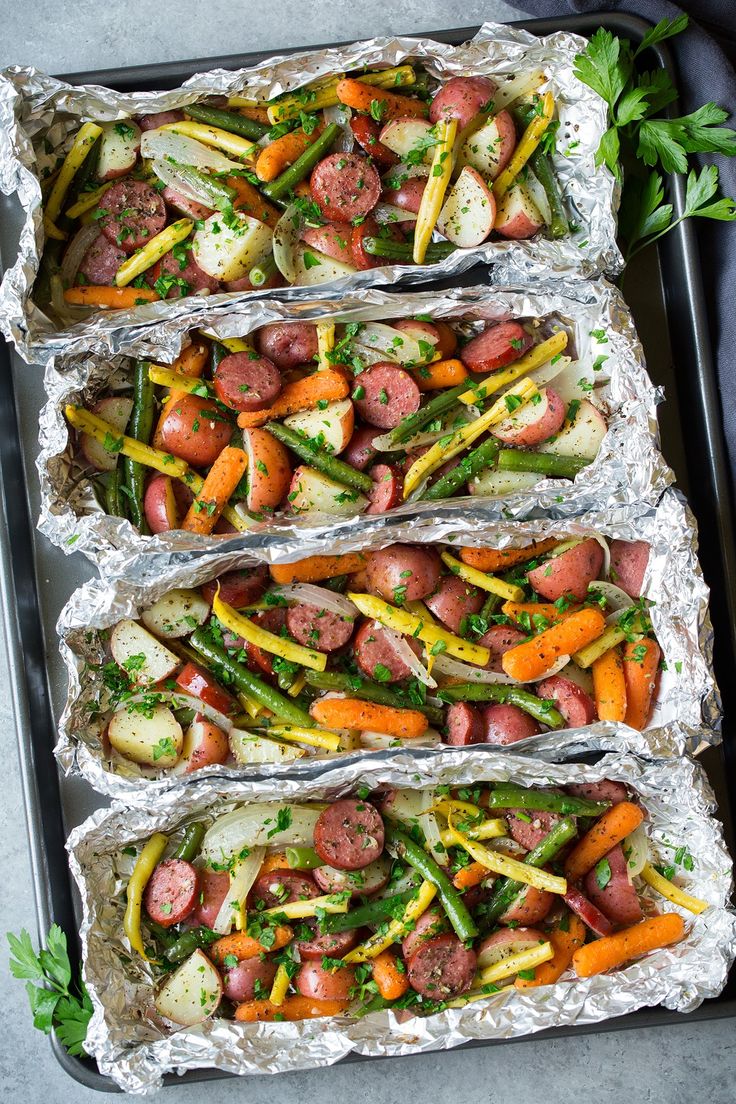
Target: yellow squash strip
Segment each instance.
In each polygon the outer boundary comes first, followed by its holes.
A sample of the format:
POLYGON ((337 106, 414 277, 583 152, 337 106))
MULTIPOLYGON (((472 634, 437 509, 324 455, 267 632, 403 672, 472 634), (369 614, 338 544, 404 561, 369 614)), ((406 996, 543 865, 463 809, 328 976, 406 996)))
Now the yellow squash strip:
POLYGON ((272 654, 279 656, 283 659, 317 671, 325 671, 327 659, 326 654, 303 646, 268 631, 260 627, 226 603, 221 600, 218 587, 213 604, 213 612, 217 617, 231 632, 257 647, 272 654))
POLYGON ((255 719, 264 712, 264 707, 253 699, 242 693, 238 693, 237 698, 243 707, 245 712, 250 718, 255 719))
POLYGON ((210 126, 192 121, 184 121, 166 124, 161 128, 199 141, 204 144, 235 156, 241 160, 252 160, 260 151, 258 144, 216 127, 210 126))
POLYGON ((532 867, 520 861, 490 850, 458 830, 451 814, 448 818, 448 831, 455 844, 463 847, 474 860, 493 873, 504 875, 518 881, 552 893, 563 895, 567 892, 567 883, 566 879, 549 873, 542 869, 532 867))
POLYGON ((534 370, 561 353, 568 345, 568 336, 566 332, 560 331, 532 348, 517 361, 504 370, 496 373, 488 378, 478 387, 467 391, 459 397, 459 401, 467 405, 474 405, 479 399, 483 399, 517 380, 529 372, 534 370))
POLYGON ((210 394, 207 384, 202 379, 188 376, 156 364, 150 364, 148 373, 149 379, 155 384, 169 388, 176 391, 202 395, 203 398, 210 394))
POLYGON ((61 211, 62 205, 75 174, 80 168, 98 137, 102 134, 102 128, 95 123, 87 122, 78 131, 62 165, 45 206, 44 223, 48 234, 51 231, 51 237, 67 237, 54 225, 61 211))
POLYGON ((307 729, 296 726, 286 725, 270 726, 263 734, 279 740, 290 742, 302 743, 309 746, 318 747, 334 752, 340 750, 341 738, 339 734, 322 729, 307 729))
POLYGON ((227 348, 230 353, 245 352, 249 352, 253 351, 253 346, 244 339, 240 338, 213 338, 220 344, 227 348))
POLYGON ((618 623, 614 623, 607 627, 601 636, 574 654, 572 658, 577 665, 586 669, 592 666, 594 662, 609 650, 633 635, 646 633, 647 628, 640 616, 633 619, 626 628, 621 628, 618 623))
POLYGON ((110 181, 91 191, 86 192, 70 207, 65 212, 66 216, 71 219, 75 219, 86 213, 94 208, 105 193, 111 188, 114 181, 110 181))
POLYGON ((413 928, 417 920, 427 909, 437 893, 436 886, 425 880, 420 887, 416 897, 407 903, 403 916, 399 919, 392 919, 385 930, 380 929, 342 958, 344 962, 364 962, 376 957, 413 928))
POLYGON ((492 188, 494 196, 498 200, 504 195, 538 146, 553 117, 555 106, 554 97, 549 90, 541 98, 541 113, 536 115, 524 132, 507 166, 494 182, 492 188))
POLYGON ((475 981, 483 985, 492 984, 516 974, 520 971, 533 969, 554 957, 554 948, 550 942, 544 942, 509 956, 501 961, 481 970, 475 981))
POLYGON ((488 648, 466 641, 444 629, 429 624, 420 617, 406 611, 401 610, 370 594, 350 593, 349 598, 364 616, 378 620, 383 624, 403 634, 411 635, 429 645, 433 645, 440 641, 444 643, 447 654, 464 661, 484 667, 490 658, 490 652, 488 648))
POLYGON ((184 461, 162 451, 120 434, 112 425, 96 415, 79 406, 68 404, 65 408, 65 415, 69 423, 78 431, 89 434, 105 447, 111 443, 117 446, 114 451, 119 452, 137 462, 170 476, 181 478, 189 473, 188 465, 184 461))
POLYGON ((284 964, 279 964, 269 996, 269 1001, 277 1007, 282 1005, 286 997, 290 982, 289 975, 284 964))
POLYGON ((141 912, 143 896, 146 886, 168 843, 168 836, 157 832, 147 841, 137 860, 127 885, 127 903, 123 924, 124 930, 132 948, 146 961, 151 961, 146 954, 141 933, 141 912))
POLYGON ((227 102, 228 107, 245 108, 261 107, 261 102, 255 99, 237 95, 229 97, 227 102))
MULTIPOLYGON (((273 124, 297 117, 303 112, 313 113, 324 108, 336 105, 339 101, 336 92, 337 85, 345 74, 339 74, 329 80, 313 84, 294 95, 287 97, 268 107, 268 119, 273 124)), ((359 76, 354 79, 383 88, 393 88, 406 87, 415 83, 416 75, 412 65, 401 66, 359 76)), ((234 103, 235 97, 229 101, 234 106, 253 106, 250 102, 234 103)))
POLYGON ((480 589, 497 595, 509 601, 521 602, 525 596, 522 588, 505 582, 492 575, 486 573, 465 564, 448 553, 442 552, 441 558, 451 572, 470 584, 480 589))
POLYGON ((405 500, 421 482, 446 462, 466 449, 493 425, 501 422, 540 392, 531 380, 523 379, 512 387, 494 403, 492 407, 478 418, 451 432, 431 446, 427 452, 414 462, 405 477, 403 491, 405 500), (511 401, 519 399, 515 405, 511 406, 511 401))
POLYGON ((335 338, 335 322, 318 322, 317 327, 318 349, 318 370, 330 369, 331 365, 327 354, 331 352, 334 348, 335 338))
POLYGON ((290 919, 302 919, 314 917, 321 911, 330 914, 347 913, 350 894, 335 894, 316 897, 309 899, 292 901, 260 911, 257 915, 261 917, 271 915, 283 915, 290 919))
POLYGON ((430 169, 430 174, 422 196, 416 222, 413 250, 413 260, 415 264, 424 264, 426 251, 437 222, 452 175, 453 163, 453 150, 457 134, 458 124, 456 118, 448 121, 438 121, 434 127, 437 140, 430 169))
POLYGON ((119 287, 126 286, 139 275, 151 267, 178 244, 188 238, 194 228, 193 220, 184 218, 178 220, 167 227, 148 241, 143 247, 133 254, 120 266, 115 276, 115 284, 119 287))
MULTIPOLYGON (((502 838, 508 836, 508 828, 504 820, 496 819, 492 819, 485 821, 474 827, 467 828, 465 833, 469 839, 476 840, 480 840, 496 838, 502 838)), ((440 839, 445 846, 453 846, 453 836, 448 828, 440 832, 440 839)))
POLYGON ((651 864, 647 862, 641 872, 642 879, 660 894, 673 903, 697 915, 705 911, 709 906, 708 902, 690 895, 661 875, 651 864))
POLYGON ((445 817, 453 813, 463 814, 467 817, 474 819, 479 819, 483 816, 483 811, 480 807, 469 802, 463 801, 456 799, 445 799, 435 803, 429 811, 438 812, 445 817))

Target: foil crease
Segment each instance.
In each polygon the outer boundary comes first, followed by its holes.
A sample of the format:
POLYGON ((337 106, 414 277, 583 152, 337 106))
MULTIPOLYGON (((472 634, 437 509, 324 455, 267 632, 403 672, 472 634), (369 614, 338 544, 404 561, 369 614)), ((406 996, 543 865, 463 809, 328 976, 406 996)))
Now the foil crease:
MULTIPOLYGON (((371 289, 358 299, 343 299, 339 309, 324 300, 294 303, 263 300, 227 312, 209 311, 199 319, 199 327, 220 338, 241 337, 273 321, 332 319, 346 322, 425 314, 449 320, 468 319, 470 325, 512 317, 556 321, 569 329, 581 372, 596 384, 591 396, 607 412, 609 428, 596 459, 573 480, 544 479, 532 489, 495 499, 451 498, 455 508, 477 510, 478 503, 498 517, 523 517, 535 512, 560 517, 580 513, 594 504, 655 503, 674 477, 658 450, 656 407, 662 396, 647 376, 644 355, 629 312, 618 290, 606 281, 551 281, 536 284, 532 291, 519 282, 500 288, 475 287, 443 292, 388 293, 371 289)), ((242 538, 213 538, 177 531, 142 538, 128 520, 106 516, 96 498, 82 463, 75 459, 63 410, 66 402, 88 404, 110 389, 116 377, 129 364, 128 353, 169 364, 176 357, 189 330, 178 322, 136 333, 122 351, 110 357, 77 352, 61 356, 46 371, 46 388, 50 397, 40 416, 40 452, 37 461, 41 487, 40 531, 64 552, 83 551, 104 573, 122 570, 136 553, 211 551, 214 540, 222 551, 238 545, 242 538)), ((254 524, 248 539, 259 541, 271 532, 279 541, 311 540, 320 525, 337 536, 350 534, 358 520, 363 527, 370 519, 365 515, 346 517, 309 515, 254 524)), ((414 502, 382 515, 378 523, 407 524, 410 516, 427 517, 437 512, 437 502, 414 502)))
MULTIPOLYGON (((433 280, 461 273, 477 262, 512 263, 530 279, 552 270, 590 277, 599 272, 618 273, 623 263, 615 241, 619 188, 606 166, 595 166, 595 152, 608 124, 605 102, 573 75, 575 55, 586 46, 582 37, 564 32, 538 38, 521 29, 487 22, 472 41, 456 47, 427 39, 377 38, 351 45, 276 56, 249 68, 197 74, 172 91, 122 93, 96 85, 75 87, 32 68, 11 67, 0 74, 0 191, 17 196, 25 214, 16 262, 5 274, 0 290, 0 328, 27 361, 45 361, 73 342, 80 348, 108 355, 117 352, 129 329, 150 323, 194 319, 213 305, 230 306, 265 296, 267 292, 233 293, 191 297, 111 313, 97 312, 62 330, 34 301, 32 291, 43 249, 41 180, 56 167, 83 119, 105 121, 177 108, 211 94, 235 95, 247 88, 257 98, 269 98, 333 72, 380 65, 395 66, 410 58, 420 59, 432 77, 441 80, 457 75, 476 74, 515 79, 520 72, 543 69, 556 100, 560 122, 554 165, 563 195, 573 213, 577 230, 561 242, 542 237, 529 241, 500 241, 457 252, 439 264, 428 266, 384 266, 320 286, 319 295, 335 298, 368 285, 433 280)), ((284 288, 279 293, 283 298, 296 299, 312 296, 313 288, 284 288)))
MULTIPOLYGON (((94 1008, 85 1046, 103 1071, 128 1093, 145 1094, 161 1086, 163 1074, 210 1067, 235 1074, 275 1073, 330 1065, 351 1054, 376 1057, 403 1056, 450 1048, 472 1040, 513 1039, 552 1027, 593 1024, 650 1005, 687 1013, 721 992, 736 953, 736 917, 729 903, 732 886, 732 865, 715 812, 715 800, 702 767, 688 759, 649 762, 631 755, 606 755, 594 767, 568 761, 557 764, 502 752, 492 757, 451 752, 420 761, 401 755, 381 764, 350 763, 310 780, 276 780, 254 784, 217 779, 196 782, 146 808, 99 810, 72 832, 67 845, 82 904, 83 973, 94 1008), (125 886, 133 861, 122 854, 123 847, 141 843, 156 829, 170 833, 216 809, 219 816, 238 802, 332 800, 362 785, 421 788, 497 781, 546 786, 604 779, 622 780, 634 791, 647 812, 646 829, 657 853, 664 858, 685 841, 694 861, 685 888, 711 905, 700 917, 683 912, 687 930, 684 940, 613 972, 582 981, 568 975, 550 988, 520 991, 510 987, 477 1004, 399 1023, 389 1009, 350 1023, 347 1019, 247 1025, 221 1019, 169 1033, 154 1013, 149 966, 131 952, 121 937, 125 886)), ((658 904, 671 912, 675 907, 657 897, 658 904)))
MULTIPOLYGON (((452 542, 499 547, 521 546, 550 536, 573 537, 598 532, 607 537, 646 541, 652 546, 642 592, 654 603, 650 614, 665 662, 650 723, 643 733, 624 725, 600 722, 585 728, 550 732, 521 741, 514 747, 553 758, 583 744, 602 749, 665 757, 697 752, 720 741, 720 698, 712 671, 712 628, 708 612, 708 591, 697 562, 694 520, 676 492, 668 491, 656 509, 638 513, 590 512, 576 519, 560 522, 545 520, 489 522, 479 517, 463 518, 459 529, 457 515, 427 519, 423 524, 393 525, 388 533, 381 525, 364 530, 347 541, 322 546, 331 553, 378 548, 398 540, 452 542)), ((145 770, 119 758, 110 759, 103 746, 104 717, 94 715, 103 687, 100 665, 109 659, 107 631, 123 618, 134 617, 171 588, 196 586, 223 572, 258 562, 287 562, 304 556, 302 541, 295 546, 277 544, 236 552, 189 558, 148 557, 149 575, 119 577, 110 582, 92 581, 75 592, 62 612, 57 627, 61 653, 68 671, 68 700, 59 723, 59 739, 54 753, 65 772, 83 775, 96 790, 131 803, 149 803, 151 796, 181 785, 181 776, 145 770)), ((197 778, 229 773, 247 777, 313 775, 325 769, 327 758, 315 756, 284 764, 201 768, 197 778)), ((338 762, 390 759, 393 753, 361 751, 341 753, 338 762)), ((416 762, 433 756, 432 750, 413 749, 416 762)), ((485 750, 492 761, 498 752, 490 746, 485 750)))

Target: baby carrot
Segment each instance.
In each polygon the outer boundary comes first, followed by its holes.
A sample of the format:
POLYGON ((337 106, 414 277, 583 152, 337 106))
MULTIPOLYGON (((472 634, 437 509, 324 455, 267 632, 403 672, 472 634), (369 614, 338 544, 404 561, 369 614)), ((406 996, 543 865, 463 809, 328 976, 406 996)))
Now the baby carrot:
POLYGON ((316 582, 345 574, 350 574, 363 570, 367 562, 366 553, 348 553, 343 555, 329 556, 312 556, 293 563, 269 566, 270 573, 276 584, 287 585, 297 582, 316 582))
POLYGON ((285 870, 289 869, 289 863, 285 852, 277 852, 265 857, 258 872, 258 877, 268 873, 274 870, 285 870))
POLYGON ((454 876, 453 881, 454 886, 459 889, 471 888, 479 884, 489 876, 489 870, 480 863, 473 861, 468 865, 460 868, 454 876))
POLYGON ((577 949, 572 957, 573 965, 579 977, 587 978, 620 966, 632 959, 680 940, 684 934, 684 922, 678 913, 666 913, 643 921, 612 935, 603 937, 577 949))
POLYGON ((589 608, 573 613, 562 621, 529 640, 511 649, 502 656, 502 664, 504 672, 523 684, 542 675, 563 655, 570 655, 599 637, 605 629, 605 618, 600 610, 589 608))
POLYGON ((153 289, 130 287, 119 287, 96 285, 87 285, 67 289, 64 293, 64 298, 67 303, 74 305, 116 309, 131 308, 144 303, 157 301, 161 298, 153 289))
POLYGON ((636 829, 643 819, 643 812, 639 807, 628 801, 622 801, 608 809, 579 841, 567 857, 564 867, 568 881, 575 883, 595 866, 597 862, 628 835, 636 829))
POLYGON ((380 996, 385 1000, 395 1000, 401 997, 409 988, 409 983, 406 972, 398 970, 397 957, 389 950, 384 950, 373 961, 373 979, 377 986, 380 996))
POLYGON ((261 150, 256 161, 255 172, 261 182, 269 182, 275 179, 289 166, 300 157, 319 135, 319 129, 308 135, 302 129, 282 135, 261 150))
POLYGON ((287 945, 293 937, 292 929, 284 924, 274 927, 274 944, 266 947, 255 938, 244 932, 236 932, 223 937, 212 944, 208 952, 215 963, 222 964, 227 956, 233 955, 239 960, 254 958, 269 951, 276 951, 287 945))
POLYGON ((584 945, 586 929, 582 920, 570 912, 566 917, 567 929, 563 930, 560 926, 545 934, 554 949, 553 958, 535 967, 533 979, 526 979, 516 976, 515 987, 519 989, 533 988, 552 984, 557 981, 569 966, 577 949, 584 945))
POLYGON ((414 370, 413 376, 420 391, 426 391, 442 389, 452 387, 464 381, 468 374, 461 360, 455 359, 446 359, 437 361, 420 367, 414 370))
POLYGON ((490 573, 495 573, 512 567, 540 556, 553 549, 560 542, 553 537, 531 544, 520 549, 512 548, 501 550, 489 548, 479 548, 463 547, 460 551, 460 557, 466 564, 490 573))
POLYGON ((357 729, 361 731, 373 731, 398 738, 417 738, 424 734, 428 726, 428 720, 424 714, 415 710, 392 707, 355 699, 330 698, 314 702, 310 708, 311 715, 319 723, 331 729, 357 729))
POLYGON ((532 626, 536 625, 533 618, 541 617, 553 624, 560 622, 573 610, 561 611, 552 603, 539 603, 506 601, 501 608, 501 612, 516 621, 526 614, 532 619, 532 626))
POLYGON ((328 368, 286 385, 272 406, 263 410, 239 413, 238 425, 243 429, 261 426, 272 420, 282 418, 295 412, 316 408, 318 403, 325 400, 329 402, 345 398, 349 390, 349 386, 342 374, 328 368))
POLYGON ((247 468, 247 456, 243 449, 227 446, 217 457, 192 503, 182 523, 183 530, 204 535, 212 533, 219 518, 247 468))
POLYGON ((340 101, 355 110, 370 114, 372 105, 375 101, 384 106, 381 111, 381 122, 386 122, 393 119, 406 117, 427 118, 428 106, 421 100, 395 94, 384 89, 356 80, 346 78, 339 81, 336 87, 336 95, 340 101))
POLYGON ((592 666, 592 673, 597 713, 600 720, 620 722, 624 720, 627 709, 627 695, 623 661, 618 648, 614 647, 595 660, 592 666))
POLYGON ((650 638, 646 638, 633 642, 627 642, 623 649, 623 674, 626 691, 626 710, 624 722, 633 728, 641 731, 648 721, 660 663, 661 651, 657 642, 650 638))
POLYGON ((238 1005, 235 1012, 235 1019, 241 1023, 285 1021, 291 1022, 305 1019, 336 1016, 347 1010, 350 1002, 346 1000, 320 1000, 297 995, 286 996, 281 1005, 274 1005, 270 1000, 264 999, 247 1001, 238 1005))
POLYGON ((243 177, 238 176, 226 177, 226 184, 237 192, 233 205, 235 209, 264 223, 273 229, 278 221, 282 213, 262 195, 260 191, 249 181, 243 177))

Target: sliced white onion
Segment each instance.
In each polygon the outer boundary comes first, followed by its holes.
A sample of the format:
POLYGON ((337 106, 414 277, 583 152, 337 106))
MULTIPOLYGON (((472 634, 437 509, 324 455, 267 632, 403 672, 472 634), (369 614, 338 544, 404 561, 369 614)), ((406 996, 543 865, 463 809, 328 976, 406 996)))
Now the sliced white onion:
POLYGON ((363 730, 360 734, 360 746, 367 750, 383 750, 392 749, 400 746, 409 749, 420 748, 436 748, 441 742, 440 735, 435 729, 427 729, 422 736, 404 740, 399 738, 381 733, 363 730))
POLYGON ((398 657, 409 667, 415 677, 425 685, 431 688, 436 688, 437 684, 424 665, 416 655, 403 635, 383 625, 383 631, 389 640, 398 657))
POLYGON ((387 203, 379 203, 372 211, 373 215, 379 223, 384 223, 393 224, 407 221, 415 221, 417 217, 416 213, 409 211, 387 203))
POLYGON ((622 841, 622 848, 627 867, 627 874, 630 880, 640 875, 649 858, 649 840, 643 824, 641 824, 622 841))
POLYGON ((610 582, 603 580, 596 580, 589 584, 588 588, 588 592, 600 592, 605 598, 609 614, 612 612, 618 612, 630 607, 634 604, 632 598, 618 586, 610 582))
POLYGON ((524 74, 515 74, 513 80, 508 80, 497 89, 493 96, 493 110, 496 115, 510 104, 535 92, 548 80, 547 76, 543 70, 537 69, 524 74))
POLYGON ((418 823, 418 819, 424 808, 421 797, 421 792, 417 790, 400 789, 392 792, 387 806, 384 810, 389 819, 395 820, 410 825, 418 823))
POLYGON ((243 170, 242 164, 231 160, 219 152, 194 139, 171 131, 159 128, 142 133, 141 142, 141 157, 153 160, 167 160, 201 169, 209 169, 215 172, 230 172, 243 170))
POLYGON ((319 811, 312 807, 288 803, 254 803, 234 810, 222 816, 208 829, 202 842, 201 853, 204 862, 225 863, 245 847, 271 846, 278 847, 311 845, 319 811), (285 828, 277 830, 279 812, 289 823, 285 828), (289 816, 283 815, 288 810, 289 816))
POLYGON ((596 540, 600 545, 604 554, 604 558, 602 568, 600 573, 603 579, 608 579, 610 575, 611 565, 611 557, 609 545, 607 539, 600 534, 591 532, 590 536, 596 540))
POLYGON ((472 683, 487 684, 519 685, 518 681, 503 673, 495 672, 464 663, 444 653, 440 653, 435 659, 433 670, 438 673, 449 677, 461 679, 472 683))
MULTIPOLYGON (((416 177, 428 177, 430 170, 429 165, 423 164, 416 164, 401 163, 387 171, 382 178, 382 185, 389 190, 398 190, 390 186, 399 181, 404 182, 408 179, 416 177)), ((416 214, 412 216, 416 219, 416 214)))
POLYGON ((99 224, 95 221, 81 227, 71 241, 65 253, 60 270, 61 281, 66 289, 73 286, 81 263, 87 251, 99 235, 100 231, 99 224))
POLYGON ((172 188, 182 197, 211 208, 212 197, 203 190, 198 192, 188 179, 184 179, 177 167, 169 162, 157 159, 151 163, 151 167, 156 176, 166 185, 172 188))
POLYGON ((407 334, 385 324, 376 322, 366 322, 353 340, 353 346, 359 346, 359 353, 364 349, 374 353, 379 351, 382 360, 387 360, 402 364, 410 363, 415 364, 424 360, 419 344, 407 334))
MULTIPOLYGON (((156 695, 161 698, 164 703, 175 709, 186 709, 191 708, 229 735, 233 727, 232 721, 225 715, 204 702, 200 699, 185 693, 155 690, 156 695)), ((127 699, 119 705, 115 712, 121 712, 137 704, 146 702, 151 696, 142 693, 127 699)))
POLYGON ((548 227, 552 220, 552 214, 551 209, 547 195, 543 187, 529 165, 527 163, 524 184, 543 217, 546 224, 548 227))
POLYGON ((290 284, 296 283, 298 278, 298 267, 300 235, 303 229, 303 220, 295 204, 290 204, 276 224, 273 233, 273 254, 274 260, 280 272, 290 284))
POLYGON ((339 103, 323 109, 323 116, 326 124, 335 123, 340 127, 341 133, 331 147, 332 152, 351 152, 356 144, 350 124, 352 112, 348 106, 339 103))
POLYGON ((242 861, 238 863, 230 874, 230 882, 228 891, 212 926, 214 931, 220 934, 228 934, 237 918, 244 910, 246 897, 256 880, 266 852, 266 847, 260 846, 252 849, 248 855, 242 861))
POLYGON ((574 661, 570 661, 565 669, 564 676, 569 680, 577 685, 587 694, 592 697, 594 696, 594 690, 593 679, 591 670, 579 667, 574 661))
POLYGON ((568 356, 560 356, 555 362, 549 361, 528 373, 528 378, 532 379, 538 388, 545 386, 566 370, 568 366, 572 363, 572 358, 568 356))
POLYGON ((358 611, 354 604, 345 596, 329 589, 311 584, 297 583, 293 584, 275 587, 271 592, 287 599, 314 606, 348 619, 357 617, 358 611))
MULTIPOLYGON (((373 445, 378 451, 383 452, 410 450, 420 447, 425 444, 431 444, 448 435, 452 431, 445 422, 442 429, 417 434, 405 442, 397 443, 390 440, 390 433, 374 438, 373 445)), ((461 412, 465 423, 472 421, 479 415, 476 407, 467 407, 461 412)), ((458 420, 456 425, 457 414, 453 418, 453 430, 460 427, 462 423, 458 420)))
POLYGON ((421 828, 424 833, 426 843, 430 851, 437 862, 444 865, 447 861, 447 851, 441 840, 439 825, 435 813, 431 811, 436 801, 436 793, 431 790, 422 790, 421 795, 421 812, 418 819, 421 828))

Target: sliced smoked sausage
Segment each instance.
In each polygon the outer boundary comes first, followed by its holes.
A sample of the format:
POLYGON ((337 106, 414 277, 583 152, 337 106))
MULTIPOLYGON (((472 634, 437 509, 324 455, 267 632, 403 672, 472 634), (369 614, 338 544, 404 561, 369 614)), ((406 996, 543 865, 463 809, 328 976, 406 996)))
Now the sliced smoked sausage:
POLYGON ((361 625, 354 639, 353 646, 353 654, 360 669, 367 677, 385 682, 397 682, 409 678, 412 673, 408 665, 395 649, 394 642, 386 629, 374 620, 368 620, 361 625))
POLYGON ((443 741, 451 746, 466 746, 482 742, 485 734, 485 728, 480 710, 467 702, 455 702, 448 706, 446 714, 446 735, 443 741))
POLYGON ((359 799, 345 798, 335 802, 321 813, 316 823, 314 833, 314 848, 325 862, 342 870, 356 870, 361 869, 376 861, 382 855, 384 843, 384 826, 380 815, 374 805, 359 799))
POLYGON ((407 963, 407 972, 411 986, 423 996, 431 1000, 441 1001, 457 997, 471 987, 476 971, 477 958, 474 950, 465 947, 455 934, 445 933, 426 940, 417 948, 407 963))
POLYGON ((287 370, 313 361, 318 351, 317 331, 314 324, 304 323, 284 323, 278 322, 265 325, 257 331, 256 344, 261 354, 271 360, 280 369, 287 370))
POLYGON ((513 321, 506 321, 493 324, 462 347, 459 356, 465 366, 471 371, 477 373, 492 372, 520 358, 533 343, 532 339, 520 323, 513 321))
POLYGON ((149 916, 157 923, 166 928, 179 923, 187 917, 194 909, 198 899, 199 887, 199 874, 192 864, 182 859, 170 859, 160 863, 156 866, 147 884, 144 895, 144 905, 149 916))
POLYGON ((483 721, 485 729, 484 738, 485 742, 497 745, 507 745, 538 734, 541 730, 536 721, 527 713, 513 704, 498 704, 483 707, 483 721))
POLYGON ((276 869, 258 877, 251 892, 252 901, 258 904, 262 901, 265 908, 275 907, 293 902, 309 900, 319 895, 319 890, 311 878, 302 872, 283 869, 276 869))
POLYGON ((369 367, 356 378, 351 397, 360 416, 368 423, 381 429, 393 429, 406 417, 419 409, 421 396, 418 385, 408 371, 391 362, 379 362, 369 367))
POLYGON ((364 157, 355 153, 335 153, 327 156, 317 164, 311 174, 310 185, 312 195, 326 219, 336 222, 349 222, 367 215, 378 202, 381 192, 381 182, 377 169, 364 157))
POLYGON ((249 352, 237 352, 224 357, 218 365, 214 375, 214 385, 217 396, 226 405, 237 411, 256 411, 265 409, 273 403, 280 393, 282 384, 280 371, 272 361, 255 353, 249 352))
POLYGON ((99 225, 108 239, 120 247, 125 253, 130 254, 146 245, 148 241, 163 230, 166 224, 166 208, 162 197, 149 184, 127 177, 113 184, 102 197, 97 209, 101 214, 99 225))
POLYGON ((320 933, 315 923, 307 923, 303 926, 311 928, 313 935, 308 938, 298 939, 293 946, 298 950, 301 961, 316 960, 321 961, 323 957, 340 958, 349 952, 358 942, 360 938, 359 930, 351 930, 333 933, 320 933))
POLYGON ((329 653, 340 649, 350 640, 354 627, 354 620, 308 604, 298 604, 289 608, 286 615, 286 623, 289 634, 300 644, 306 647, 329 653))
POLYGON ((269 585, 269 575, 267 565, 258 565, 253 567, 239 569, 224 573, 201 585, 200 589, 204 599, 212 606, 218 586, 221 600, 236 609, 241 609, 258 601, 269 585))
POLYGON ((78 271, 90 284, 108 286, 113 285, 116 273, 126 259, 126 253, 105 235, 101 233, 92 243, 85 253, 79 266, 78 271))

